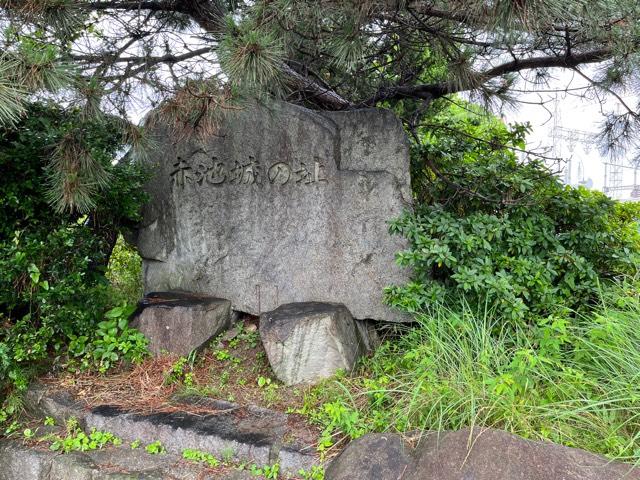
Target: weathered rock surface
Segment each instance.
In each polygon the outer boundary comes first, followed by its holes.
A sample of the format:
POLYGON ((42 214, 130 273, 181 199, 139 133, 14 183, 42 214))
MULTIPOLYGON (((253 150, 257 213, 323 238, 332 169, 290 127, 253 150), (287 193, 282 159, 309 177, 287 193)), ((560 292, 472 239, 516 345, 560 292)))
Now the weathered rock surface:
POLYGON ((409 319, 381 303, 384 286, 406 282, 408 273, 395 264, 395 253, 407 246, 403 239, 388 234, 387 222, 396 217, 411 203, 408 143, 399 121, 391 112, 375 110, 322 114, 278 101, 267 106, 252 106, 227 116, 216 135, 205 141, 172 138, 168 127, 155 127, 159 145, 152 157, 156 172, 147 187, 150 197, 136 241, 144 261, 145 291, 184 290, 230 299, 233 309, 257 315, 287 303, 313 301, 344 303, 356 319, 403 321, 409 319))
POLYGON ((283 305, 272 311, 265 313, 260 317, 260 335, 271 366, 277 378, 287 385, 303 383, 312 383, 331 376, 340 368, 351 372, 357 360, 367 349, 371 342, 368 338, 368 329, 358 328, 348 309, 344 305, 315 302, 306 302, 283 305))
POLYGON ((230 301, 222 299, 181 292, 156 292, 146 295, 140 305, 139 312, 132 324, 142 332, 149 340, 149 349, 155 356, 164 351, 184 356, 193 350, 201 347, 231 325, 231 305, 230 301))
POLYGON ((414 450, 406 445, 399 436, 391 434, 378 434, 368 435, 350 444, 327 468, 326 480, 358 479, 395 480, 618 480, 640 480, 640 469, 627 464, 612 461, 585 451, 547 443, 530 441, 504 431, 475 428, 472 433, 469 429, 452 432, 431 433, 425 436, 414 450))
POLYGON ((111 448, 83 453, 75 452, 67 454, 60 454, 45 450, 26 446, 18 442, 5 440, 0 442, 0 480, 130 480, 135 479, 158 480, 190 480, 194 479, 207 480, 247 480, 254 477, 248 472, 220 469, 214 472, 197 465, 188 463, 176 455, 150 455, 141 449, 133 450, 127 447, 111 448))
POLYGON ((378 480, 398 480, 403 479, 407 469, 412 464, 411 449, 399 435, 389 434, 368 434, 354 441, 329 465, 325 473, 325 480, 353 480, 357 479, 378 480))
MULTIPOLYGON (((33 385, 26 394, 25 403, 29 411, 38 416, 52 416, 62 425, 71 416, 76 417, 83 428, 89 430, 93 428, 110 432, 127 442, 139 440, 145 445, 159 440, 170 454, 180 454, 184 448, 198 449, 222 458, 231 454, 233 460, 239 462, 251 462, 260 466, 279 463, 282 473, 294 474, 302 468, 309 469, 318 462, 312 443, 307 443, 290 424, 288 415, 270 410, 251 406, 242 407, 232 403, 197 398, 197 407, 207 407, 216 413, 200 413, 196 414, 180 411, 169 413, 141 414, 131 413, 109 405, 100 406, 89 410, 84 409, 67 394, 59 391, 49 391, 45 386, 33 385)), ((182 399, 182 403, 189 404, 190 399, 182 399)))

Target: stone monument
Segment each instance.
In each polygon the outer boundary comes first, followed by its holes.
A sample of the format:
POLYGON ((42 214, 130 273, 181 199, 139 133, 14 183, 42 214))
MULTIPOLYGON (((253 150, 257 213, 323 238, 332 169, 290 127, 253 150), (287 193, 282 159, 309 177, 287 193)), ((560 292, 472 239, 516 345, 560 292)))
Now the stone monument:
POLYGON ((136 241, 143 260, 145 292, 182 290, 231 300, 232 309, 257 315, 292 302, 331 302, 344 304, 355 318, 400 322, 409 319, 381 302, 384 286, 406 282, 408 273, 395 264, 395 254, 407 246, 402 238, 389 236, 387 223, 411 205, 408 143, 399 120, 390 112, 372 109, 343 112, 321 113, 283 102, 275 102, 264 105, 255 104, 227 115, 214 136, 205 140, 172 138, 169 127, 154 127, 160 145, 152 155, 154 174, 146 187, 150 197, 136 241))

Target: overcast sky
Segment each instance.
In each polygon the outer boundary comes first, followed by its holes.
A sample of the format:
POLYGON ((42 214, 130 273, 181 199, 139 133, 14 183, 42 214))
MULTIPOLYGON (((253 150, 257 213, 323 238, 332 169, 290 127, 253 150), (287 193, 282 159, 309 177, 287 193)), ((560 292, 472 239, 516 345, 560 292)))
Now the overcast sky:
MULTIPOLYGON (((567 93, 558 93, 520 94, 519 98, 532 104, 522 104, 519 109, 503 112, 504 119, 508 122, 530 122, 533 130, 528 140, 528 148, 547 149, 550 156, 562 156, 566 161, 564 174, 570 167, 570 183, 574 185, 591 180, 593 187, 602 190, 605 180, 605 162, 612 162, 609 158, 601 155, 595 140, 603 119, 602 111, 615 111, 620 108, 619 102, 612 96, 608 96, 602 104, 597 98, 582 98, 583 90, 573 90, 567 93), (546 102, 544 107, 532 103, 546 102)), ((568 85, 573 89, 579 89, 586 85, 586 81, 574 74, 563 70, 551 72, 556 79, 549 85, 549 89, 568 85)), ((620 182, 624 185, 634 185, 634 168, 622 168, 623 176, 620 182)), ((631 95, 621 95, 627 104, 634 109, 638 99, 631 95)), ((629 198, 631 189, 609 194, 618 198, 629 198)), ((624 165, 629 165, 628 160, 623 160, 624 165)))

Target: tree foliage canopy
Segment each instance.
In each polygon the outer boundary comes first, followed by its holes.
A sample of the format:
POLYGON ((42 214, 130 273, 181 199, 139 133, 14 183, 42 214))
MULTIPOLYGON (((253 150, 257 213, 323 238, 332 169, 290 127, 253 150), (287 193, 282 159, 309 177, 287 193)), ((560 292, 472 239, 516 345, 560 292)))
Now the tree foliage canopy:
MULTIPOLYGON (((551 77, 550 68, 571 69, 589 83, 585 91, 619 94, 622 88, 640 88, 638 45, 640 6, 635 0, 569 0, 565 1, 493 0, 448 1, 438 0, 166 0, 144 1, 112 0, 4 0, 0 2, 0 21, 5 28, 0 63, 0 122, 15 121, 28 94, 55 90, 69 102, 81 104, 88 117, 107 111, 125 117, 132 111, 159 105, 169 97, 176 99, 165 112, 179 122, 207 122, 238 93, 274 94, 321 109, 343 109, 404 103, 408 125, 419 125, 433 100, 467 90, 488 103, 515 102, 523 81, 541 86, 551 77), (598 64, 597 75, 582 68, 588 64, 598 64)), ((606 118, 602 144, 610 148, 633 145, 633 130, 639 120, 635 107, 624 104, 623 110, 606 118)), ((131 142, 139 138, 139 132, 128 130, 131 142)))

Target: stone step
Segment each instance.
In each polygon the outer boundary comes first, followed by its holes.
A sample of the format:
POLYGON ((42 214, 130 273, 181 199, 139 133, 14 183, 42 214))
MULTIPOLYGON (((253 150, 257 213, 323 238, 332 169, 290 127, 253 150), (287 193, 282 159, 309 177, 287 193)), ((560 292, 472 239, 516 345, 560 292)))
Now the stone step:
MULTIPOLYGON (((25 406, 33 414, 41 417, 50 416, 62 424, 71 417, 77 418, 81 426, 87 430, 94 428, 112 433, 126 442, 139 440, 144 444, 160 441, 169 453, 180 455, 185 448, 201 450, 220 458, 230 458, 236 462, 249 462, 261 466, 279 463, 281 472, 294 475, 301 469, 308 470, 319 462, 313 446, 304 444, 290 427, 289 416, 283 413, 252 406, 245 407, 226 402, 198 398, 198 411, 206 407, 207 412, 203 414, 180 411, 144 414, 129 412, 107 404, 87 410, 67 392, 49 390, 43 385, 34 385, 28 391, 25 400, 25 406)), ((186 404, 197 400, 181 399, 186 404)))
POLYGON ((170 479, 175 480, 247 480, 256 478, 247 471, 241 471, 223 467, 212 469, 188 462, 177 455, 168 454, 152 455, 141 449, 132 449, 128 447, 115 447, 86 452, 76 452, 61 454, 42 448, 25 445, 21 442, 13 440, 1 440, 0 445, 0 480, 131 480, 135 479, 156 480, 170 479))

